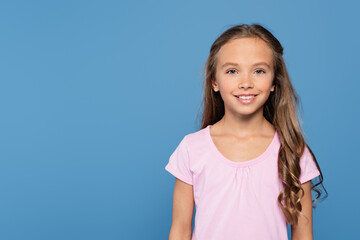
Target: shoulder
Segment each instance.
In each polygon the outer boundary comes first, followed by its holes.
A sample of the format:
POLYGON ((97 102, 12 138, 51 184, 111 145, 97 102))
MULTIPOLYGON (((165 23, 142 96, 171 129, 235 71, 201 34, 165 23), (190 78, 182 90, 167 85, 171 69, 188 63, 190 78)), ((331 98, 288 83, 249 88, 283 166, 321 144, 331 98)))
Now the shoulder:
POLYGON ((303 155, 301 156, 300 161, 300 166, 301 170, 300 181, 302 185, 304 183, 311 179, 320 175, 320 173, 317 162, 314 155, 313 154, 311 149, 307 146, 304 149, 303 155))
POLYGON ((206 140, 208 132, 208 127, 205 127, 205 128, 195 131, 191 132, 184 136, 184 140, 188 143, 186 144, 191 144, 191 145, 196 143, 200 141, 200 142, 206 140))
POLYGON ((209 148, 210 142, 208 136, 208 126, 204 128, 196 131, 191 132, 184 136, 183 140, 189 155, 193 158, 199 159, 198 158, 204 153, 206 153, 209 148))
POLYGON ((307 161, 304 159, 311 159, 312 161, 313 157, 312 152, 307 145, 306 143, 304 149, 302 156, 301 155, 300 161, 307 161))

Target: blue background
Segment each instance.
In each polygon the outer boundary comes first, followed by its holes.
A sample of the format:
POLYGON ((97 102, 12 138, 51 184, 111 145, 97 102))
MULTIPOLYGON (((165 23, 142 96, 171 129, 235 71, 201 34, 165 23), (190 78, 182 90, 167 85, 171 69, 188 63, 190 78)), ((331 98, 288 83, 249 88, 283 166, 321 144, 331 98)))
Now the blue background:
POLYGON ((352 1, 207 1, 2 1, 0 5, 0 127, 0 238, 5 240, 22 239, 167 239, 171 224, 173 190, 175 178, 164 169, 169 157, 185 134, 200 130, 202 69, 212 43, 221 33, 234 24, 259 23, 269 29, 280 41, 284 48, 284 55, 292 81, 301 98, 303 109, 302 119, 308 142, 316 156, 324 176, 324 184, 330 196, 314 210, 314 239, 360 239, 358 228, 359 207, 358 174, 360 163, 358 156, 360 101, 359 55, 359 5, 352 1))

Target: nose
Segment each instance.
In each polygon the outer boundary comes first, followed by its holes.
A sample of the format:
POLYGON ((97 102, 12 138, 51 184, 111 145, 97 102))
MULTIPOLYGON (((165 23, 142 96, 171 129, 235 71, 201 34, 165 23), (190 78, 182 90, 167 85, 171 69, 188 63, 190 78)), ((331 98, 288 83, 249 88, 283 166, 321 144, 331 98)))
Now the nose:
POLYGON ((252 81, 251 76, 245 74, 245 75, 240 77, 238 85, 239 88, 245 88, 243 89, 252 88, 253 86, 253 79, 252 81))

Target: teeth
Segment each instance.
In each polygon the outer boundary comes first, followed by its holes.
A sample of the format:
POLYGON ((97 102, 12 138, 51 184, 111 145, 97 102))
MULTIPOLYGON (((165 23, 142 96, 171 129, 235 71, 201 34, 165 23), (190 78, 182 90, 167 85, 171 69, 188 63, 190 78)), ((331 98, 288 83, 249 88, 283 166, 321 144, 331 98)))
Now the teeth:
POLYGON ((254 97, 256 95, 251 95, 249 96, 238 96, 238 98, 245 99, 250 99, 254 97))

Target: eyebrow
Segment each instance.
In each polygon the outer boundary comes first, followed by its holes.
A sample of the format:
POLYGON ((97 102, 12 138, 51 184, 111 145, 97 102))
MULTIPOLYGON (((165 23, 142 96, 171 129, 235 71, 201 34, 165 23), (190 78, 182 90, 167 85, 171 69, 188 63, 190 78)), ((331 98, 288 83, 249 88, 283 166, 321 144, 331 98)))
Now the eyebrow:
MULTIPOLYGON (((264 65, 268 67, 270 69, 271 69, 270 65, 268 63, 264 62, 259 62, 254 64, 253 65, 253 66, 257 66, 264 65)), ((223 68, 229 65, 238 66, 239 66, 237 63, 227 62, 220 67, 223 68)))

